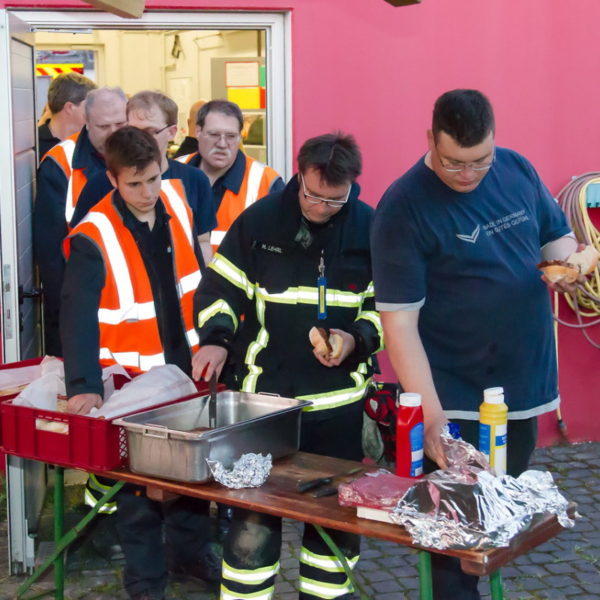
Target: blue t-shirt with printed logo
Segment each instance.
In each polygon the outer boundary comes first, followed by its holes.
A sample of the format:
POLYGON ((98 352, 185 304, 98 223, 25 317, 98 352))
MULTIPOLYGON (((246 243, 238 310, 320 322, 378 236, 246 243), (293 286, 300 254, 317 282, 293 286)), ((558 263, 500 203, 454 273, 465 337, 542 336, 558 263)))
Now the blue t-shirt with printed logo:
POLYGON ((557 402, 557 376, 551 311, 548 292, 536 267, 542 246, 570 232, 565 216, 529 162, 515 151, 497 147, 494 165, 474 190, 467 193, 456 192, 443 183, 422 159, 389 187, 378 206, 371 236, 376 301, 378 310, 419 310, 419 331, 430 363, 437 392, 448 417, 476 419, 485 387, 503 386, 511 418, 526 418, 552 410, 557 402))

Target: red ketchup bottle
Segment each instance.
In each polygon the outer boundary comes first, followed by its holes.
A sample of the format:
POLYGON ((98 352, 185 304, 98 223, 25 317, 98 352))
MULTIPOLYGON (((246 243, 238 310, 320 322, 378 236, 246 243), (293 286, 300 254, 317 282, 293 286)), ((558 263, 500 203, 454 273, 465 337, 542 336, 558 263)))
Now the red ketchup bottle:
POLYGON ((421 403, 421 395, 417 393, 401 393, 399 401, 399 406, 397 411, 396 432, 396 475, 404 477, 419 477, 423 476, 424 435, 423 413, 421 403))

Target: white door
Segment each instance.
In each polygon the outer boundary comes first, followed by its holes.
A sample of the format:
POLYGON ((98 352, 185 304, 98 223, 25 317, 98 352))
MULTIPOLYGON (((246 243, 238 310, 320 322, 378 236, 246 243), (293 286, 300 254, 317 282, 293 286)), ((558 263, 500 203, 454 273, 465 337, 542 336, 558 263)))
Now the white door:
MULTIPOLYGON (((34 55, 28 25, 2 9, 0 13, 0 91, 0 114, 6 115, 4 135, 0 137, 0 226, 2 266, 2 326, 5 363, 40 355, 39 298, 34 296, 34 276, 31 229, 31 215, 35 181, 36 155, 34 105, 34 55)), ((11 573, 19 573, 34 567, 34 540, 46 486, 46 469, 42 463, 14 457, 7 457, 7 478, 9 518, 9 548, 11 573)))
POLYGON ((0 99, 2 106, 1 114, 7 115, 4 134, 0 140, 0 208, 0 233, 2 244, 3 306, 2 325, 5 363, 38 356, 40 352, 40 300, 35 288, 35 277, 32 246, 31 217, 34 193, 36 162, 36 141, 34 85, 34 53, 28 26, 14 16, 2 10, 3 30, 10 34, 2 40, 3 60, 0 69, 0 89, 5 90, 0 99))

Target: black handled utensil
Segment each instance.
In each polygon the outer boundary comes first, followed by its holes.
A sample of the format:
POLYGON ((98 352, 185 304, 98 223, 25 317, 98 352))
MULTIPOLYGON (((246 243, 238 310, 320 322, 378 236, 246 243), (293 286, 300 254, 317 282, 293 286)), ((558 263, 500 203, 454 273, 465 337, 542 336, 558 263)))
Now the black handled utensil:
POLYGON ((213 372, 209 380, 209 391, 210 395, 209 400, 209 428, 212 429, 216 428, 217 422, 217 382, 216 373, 213 372))
POLYGON ((330 484, 334 479, 355 474, 363 470, 361 467, 357 467, 350 470, 346 472, 333 475, 326 477, 317 478, 298 483, 296 488, 299 493, 304 493, 320 486, 330 484))

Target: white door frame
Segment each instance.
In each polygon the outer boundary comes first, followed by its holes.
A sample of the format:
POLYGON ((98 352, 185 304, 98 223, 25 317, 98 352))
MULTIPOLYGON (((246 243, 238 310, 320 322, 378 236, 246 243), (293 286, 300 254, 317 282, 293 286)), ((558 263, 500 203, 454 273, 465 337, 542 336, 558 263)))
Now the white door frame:
POLYGON ((267 129, 268 162, 287 181, 292 174, 291 103, 291 17, 289 12, 220 11, 148 11, 139 19, 125 19, 105 12, 71 11, 31 11, 13 10, 19 19, 29 24, 33 31, 76 31, 84 29, 149 29, 153 30, 194 29, 266 29, 265 57, 267 65, 267 113, 270 125, 267 129))
POLYGON ((14 144, 11 63, 11 38, 15 37, 33 45, 33 40, 27 25, 6 10, 0 10, 0 90, 4 90, 0 95, 0 113, 4 118, 4 133, 0 138, 0 208, 1 268, 0 279, 2 283, 2 315, 0 315, 1 330, 4 362, 12 362, 20 359, 20 349, 18 275, 17 216, 14 161, 14 144))

